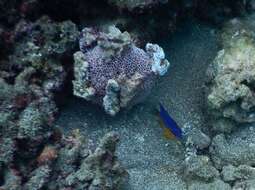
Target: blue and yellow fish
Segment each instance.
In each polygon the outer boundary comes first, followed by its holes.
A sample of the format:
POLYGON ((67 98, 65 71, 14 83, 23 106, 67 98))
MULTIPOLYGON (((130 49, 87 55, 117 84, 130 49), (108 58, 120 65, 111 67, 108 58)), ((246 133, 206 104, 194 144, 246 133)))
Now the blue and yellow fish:
POLYGON ((182 140, 183 136, 183 132, 182 130, 177 124, 171 117, 161 103, 159 104, 160 108, 158 113, 160 125, 162 127, 163 131, 163 135, 168 139, 176 139, 180 141, 182 140))

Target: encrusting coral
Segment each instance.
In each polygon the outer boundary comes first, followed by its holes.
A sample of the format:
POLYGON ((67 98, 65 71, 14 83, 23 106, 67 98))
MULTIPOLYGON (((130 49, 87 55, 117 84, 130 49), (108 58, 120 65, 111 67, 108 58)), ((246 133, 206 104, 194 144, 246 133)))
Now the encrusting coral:
POLYGON ((81 161, 81 165, 77 171, 68 175, 65 181, 67 185, 71 187, 75 187, 75 189, 85 189, 89 187, 89 189, 119 189, 120 182, 124 184, 126 178, 127 174, 123 168, 119 164, 116 160, 116 156, 113 153, 115 152, 116 144, 118 141, 118 135, 114 133, 107 133, 101 141, 98 147, 93 154, 88 154, 85 159, 81 161), (116 177, 112 178, 112 176, 114 173, 116 177))
POLYGON ((77 41, 79 33, 77 28, 75 24, 70 21, 66 21, 61 23, 55 23, 51 21, 48 17, 43 17, 34 23, 24 22, 26 21, 20 21, 17 25, 14 32, 13 37, 16 41, 14 52, 10 57, 11 67, 21 70, 26 67, 31 67, 35 70, 34 73, 36 75, 40 75, 44 76, 40 78, 44 81, 38 81, 43 87, 45 92, 49 95, 54 91, 60 90, 63 86, 64 81, 67 73, 65 69, 66 65, 71 63, 66 63, 66 60, 70 60, 69 55, 76 46, 77 41))
POLYGON ((83 29, 80 41, 80 51, 74 54, 74 58, 75 62, 74 67, 74 72, 75 80, 73 81, 74 89, 74 95, 78 96, 103 106, 106 112, 111 115, 114 115, 119 112, 121 108, 130 107, 144 99, 150 91, 158 76, 164 75, 167 71, 170 64, 165 58, 165 55, 163 49, 157 45, 148 43, 145 51, 135 46, 130 36, 127 32, 122 32, 114 26, 110 26, 107 31, 100 31, 94 28, 87 28, 83 29))

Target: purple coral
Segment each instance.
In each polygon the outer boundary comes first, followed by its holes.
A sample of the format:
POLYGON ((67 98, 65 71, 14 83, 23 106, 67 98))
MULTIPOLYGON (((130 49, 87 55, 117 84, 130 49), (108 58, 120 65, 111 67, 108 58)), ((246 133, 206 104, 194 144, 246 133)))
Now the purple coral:
POLYGON ((127 32, 122 32, 115 27, 109 27, 108 31, 101 31, 90 28, 86 28, 82 31, 82 35, 80 41, 80 46, 81 52, 74 53, 75 65, 75 79, 73 82, 75 95, 92 101, 99 104, 103 104, 105 111, 111 115, 115 115, 119 111, 121 107, 127 107, 127 105, 133 105, 141 101, 151 89, 155 81, 157 75, 164 75, 169 67, 169 62, 165 59, 164 50, 155 44, 146 44, 146 51, 135 46, 130 36, 127 32))
POLYGON ((131 46, 124 50, 121 57, 116 57, 106 64, 102 58, 102 56, 104 53, 100 47, 96 47, 90 51, 84 54, 85 55, 90 66, 89 78, 90 78, 91 84, 96 90, 97 95, 104 95, 106 86, 109 79, 117 79, 121 75, 125 76, 129 78, 137 72, 143 75, 148 75, 152 74, 151 71, 151 61, 147 54, 141 49, 134 46, 131 46))

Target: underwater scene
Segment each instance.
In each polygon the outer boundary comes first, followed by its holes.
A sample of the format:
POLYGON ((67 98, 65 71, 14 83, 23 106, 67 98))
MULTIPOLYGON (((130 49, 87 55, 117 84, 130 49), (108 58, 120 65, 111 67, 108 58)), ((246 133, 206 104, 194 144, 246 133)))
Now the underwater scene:
POLYGON ((79 0, 0 0, 0 190, 255 190, 255 0, 79 0))

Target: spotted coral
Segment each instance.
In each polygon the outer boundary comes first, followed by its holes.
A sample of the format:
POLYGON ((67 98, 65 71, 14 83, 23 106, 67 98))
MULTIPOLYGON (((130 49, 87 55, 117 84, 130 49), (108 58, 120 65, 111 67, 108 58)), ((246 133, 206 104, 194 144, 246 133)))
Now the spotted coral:
POLYGON ((107 31, 101 31, 91 28, 87 28, 83 29, 80 41, 80 47, 81 51, 74 54, 74 58, 75 62, 74 69, 75 80, 73 81, 74 89, 74 95, 81 97, 98 104, 102 104, 106 112, 111 115, 115 115, 120 109, 128 106, 130 107, 144 99, 152 88, 158 76, 164 75, 167 71, 170 63, 165 59, 165 55, 163 49, 157 45, 148 43, 146 46, 146 51, 137 47, 132 41, 129 34, 126 32, 122 32, 117 28, 111 25, 107 31), (118 88, 112 88, 113 81, 118 88))

